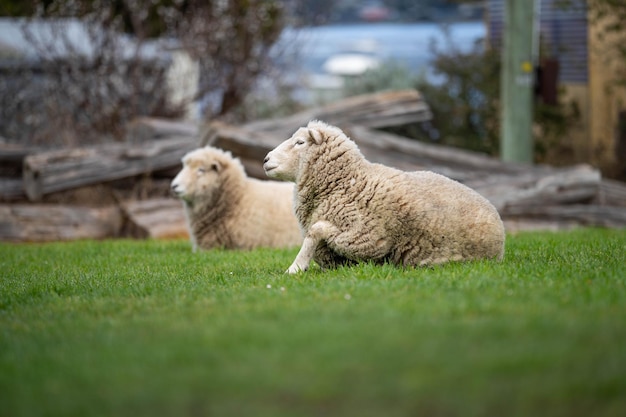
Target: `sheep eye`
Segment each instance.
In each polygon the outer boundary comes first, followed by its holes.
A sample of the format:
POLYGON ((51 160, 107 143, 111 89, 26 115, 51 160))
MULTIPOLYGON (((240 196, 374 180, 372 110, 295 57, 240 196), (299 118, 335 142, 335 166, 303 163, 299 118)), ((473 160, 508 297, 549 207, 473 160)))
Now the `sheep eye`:
POLYGON ((197 171, 199 174, 203 174, 207 171, 203 168, 198 168, 197 171))
POLYGON ((302 139, 298 139, 295 144, 298 145, 304 145, 305 143, 306 142, 302 139))

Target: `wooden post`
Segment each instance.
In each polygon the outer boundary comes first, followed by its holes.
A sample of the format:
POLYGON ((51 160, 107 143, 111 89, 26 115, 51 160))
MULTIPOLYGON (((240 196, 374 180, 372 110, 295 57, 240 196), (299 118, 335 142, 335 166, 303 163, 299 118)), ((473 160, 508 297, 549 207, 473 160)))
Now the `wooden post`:
POLYGON ((504 40, 502 54, 502 71, 501 75, 502 107, 501 158, 507 162, 517 162, 532 163, 533 157, 532 122, 533 79, 534 69, 533 57, 534 19, 535 0, 506 0, 505 15, 504 40))

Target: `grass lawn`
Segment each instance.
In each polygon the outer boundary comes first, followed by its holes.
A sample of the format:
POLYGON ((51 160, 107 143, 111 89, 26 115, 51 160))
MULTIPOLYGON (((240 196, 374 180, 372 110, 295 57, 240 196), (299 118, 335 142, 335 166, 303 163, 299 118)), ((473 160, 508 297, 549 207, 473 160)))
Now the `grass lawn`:
POLYGON ((408 416, 626 416, 626 231, 584 229, 560 233, 526 233, 508 237, 505 261, 453 264, 421 270, 367 265, 322 272, 317 268, 294 277, 283 274, 298 250, 213 251, 192 255, 188 241, 116 241, 18 245, 0 244, 0 416, 408 416))

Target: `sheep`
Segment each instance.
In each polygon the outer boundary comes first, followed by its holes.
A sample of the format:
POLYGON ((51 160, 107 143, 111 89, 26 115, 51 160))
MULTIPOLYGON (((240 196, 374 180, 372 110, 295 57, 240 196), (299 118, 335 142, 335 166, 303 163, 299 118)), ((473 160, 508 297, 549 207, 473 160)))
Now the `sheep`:
POLYGON ((182 159, 183 168, 172 181, 171 188, 173 194, 182 200, 193 250, 217 248, 249 250, 260 247, 296 247, 302 243, 302 235, 292 207, 293 184, 274 181, 264 181, 247 177, 241 162, 232 156, 230 152, 208 146, 188 152, 182 159))
POLYGON ((304 236, 301 248, 294 261, 286 272, 291 274, 307 270, 312 259, 323 269, 359 262, 392 263, 401 266, 430 266, 451 261, 461 261, 491 258, 502 260, 504 255, 505 231, 500 217, 494 206, 474 190, 442 175, 427 171, 405 172, 366 160, 355 143, 338 128, 319 121, 312 121, 305 127, 299 128, 290 138, 268 153, 264 161, 264 171, 271 178, 295 183, 294 208, 304 236))

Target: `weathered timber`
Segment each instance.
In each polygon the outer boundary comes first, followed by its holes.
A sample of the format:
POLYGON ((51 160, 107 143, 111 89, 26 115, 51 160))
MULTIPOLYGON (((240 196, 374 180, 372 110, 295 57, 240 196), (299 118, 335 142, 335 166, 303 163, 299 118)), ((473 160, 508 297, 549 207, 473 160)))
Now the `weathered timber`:
POLYGON ((626 228, 626 210, 622 207, 593 205, 591 204, 577 204, 573 205, 532 205, 530 206, 518 205, 506 207, 501 216, 510 218, 539 219, 554 221, 570 221, 574 222, 578 225, 602 227, 621 228, 626 228))
POLYGON ((513 234, 523 231, 552 231, 554 232, 573 229, 581 226, 580 222, 573 220, 553 219, 531 218, 511 218, 505 217, 503 220, 506 232, 513 234))
POLYGON ((0 175, 5 176, 20 176, 23 164, 23 161, 26 156, 32 153, 39 151, 41 149, 34 147, 26 147, 15 144, 4 144, 0 143, 0 175))
MULTIPOLYGON (((267 119, 250 122, 241 126, 250 132, 265 133, 274 138, 272 147, 277 145, 311 120, 318 119, 334 125, 344 126, 350 124, 356 124, 370 128, 378 128, 403 125, 431 120, 432 114, 428 105, 423 99, 420 93, 415 90, 407 90, 389 91, 362 95, 346 98, 333 103, 308 109, 286 117, 267 119)), ((186 122, 146 117, 134 119, 127 127, 127 142, 140 142, 172 136, 200 136, 200 146, 208 145, 212 132, 211 122, 207 129, 199 129, 198 125, 192 122, 186 122)), ((252 139, 257 140, 253 135, 252 139)))
POLYGON ((263 132, 253 131, 246 128, 238 127, 220 122, 214 122, 206 126, 203 135, 203 139, 202 146, 210 145, 230 152, 242 162, 248 176, 263 179, 268 179, 262 167, 265 156, 270 151, 277 145, 284 140, 275 136, 263 132))
POLYGON ((168 198, 157 198, 148 200, 123 202, 121 206, 126 222, 122 235, 126 237, 167 239, 189 237, 185 216, 181 202, 177 200, 168 198))
POLYGON ((607 179, 603 179, 600 184, 599 191, 594 201, 596 204, 612 206, 626 207, 626 183, 607 179))
POLYGON ((507 213, 507 209, 515 205, 525 207, 545 205, 561 205, 581 203, 589 203, 597 194, 599 189, 601 177, 600 172, 586 165, 576 166, 577 167, 556 169, 546 172, 530 172, 525 175, 493 177, 495 179, 486 184, 478 185, 474 184, 473 188, 490 200, 502 214, 507 213), (496 177, 500 182, 495 182, 496 177))
POLYGON ((21 199, 25 198, 22 178, 14 178, 0 177, 0 201, 12 201, 21 199))
POLYGON ((127 126, 126 131, 126 138, 128 143, 142 143, 151 140, 176 136, 176 137, 187 136, 197 137, 199 130, 197 123, 149 117, 139 117, 130 122, 127 126))
POLYGON ((204 131, 202 145, 209 145, 231 151, 234 154, 239 157, 263 160, 267 152, 272 149, 286 139, 264 132, 251 130, 246 127, 239 127, 221 122, 218 121, 210 123, 204 131))
POLYGON ((342 126, 349 124, 356 124, 370 128, 380 128, 427 121, 432 119, 432 114, 428 105, 423 99, 420 93, 415 90, 400 90, 361 95, 348 98, 323 106, 308 109, 287 117, 256 121, 245 124, 244 127, 252 131, 270 133, 278 138, 279 142, 289 137, 300 127, 304 126, 311 120, 318 119, 333 125, 342 126))
POLYGON ((0 241, 23 242, 35 242, 62 241, 82 239, 100 239, 118 236, 122 225, 122 216, 119 209, 114 206, 98 208, 58 205, 26 204, 13 204, 9 205, 0 205, 0 241))
POLYGON ((30 153, 35 152, 39 148, 20 146, 22 145, 12 144, 0 143, 0 201, 11 201, 25 198, 25 194, 23 188, 22 178, 23 160, 30 153))
MULTIPOLYGON (((390 133, 378 131, 355 125, 348 125, 343 130, 357 143, 364 154, 368 159, 403 169, 413 166, 419 169, 429 169, 462 181, 501 174, 518 174, 528 170, 530 166, 521 164, 505 164, 495 158, 476 152, 455 148, 421 142, 390 133)), ((542 167, 532 167, 536 170, 542 167)))
POLYGON ((197 140, 193 137, 175 137, 177 138, 164 139, 136 145, 115 143, 82 148, 45 152, 27 156, 24 161, 23 181, 26 194, 31 201, 40 201, 43 195, 86 185, 104 182, 175 167, 180 165, 180 160, 185 153, 197 147, 197 140))

